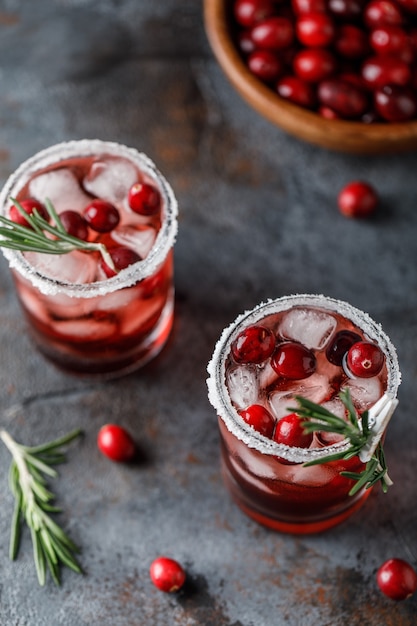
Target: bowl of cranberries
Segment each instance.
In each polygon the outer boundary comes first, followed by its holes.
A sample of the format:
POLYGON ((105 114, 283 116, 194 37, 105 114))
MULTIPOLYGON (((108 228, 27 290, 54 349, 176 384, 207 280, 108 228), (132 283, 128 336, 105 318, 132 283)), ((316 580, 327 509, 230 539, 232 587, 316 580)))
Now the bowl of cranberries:
POLYGON ((290 134, 320 146, 344 152, 376 154, 417 149, 417 0, 205 0, 205 23, 207 35, 214 54, 230 81, 240 94, 255 110, 290 134))

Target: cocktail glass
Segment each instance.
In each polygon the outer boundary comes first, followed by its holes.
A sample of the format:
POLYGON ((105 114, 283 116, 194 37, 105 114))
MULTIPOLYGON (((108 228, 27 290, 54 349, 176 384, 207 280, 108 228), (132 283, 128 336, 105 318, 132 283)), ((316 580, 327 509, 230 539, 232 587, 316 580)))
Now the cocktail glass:
POLYGON ((336 460, 309 466, 303 464, 348 450, 350 443, 346 438, 327 432, 316 433, 305 447, 276 442, 271 431, 267 437, 241 418, 250 406, 259 405, 274 417, 275 426, 296 407, 295 394, 308 399, 347 420, 346 411, 338 393, 348 388, 358 414, 368 409, 375 440, 380 438, 397 403, 396 396, 400 375, 395 348, 380 327, 366 314, 346 303, 322 296, 305 294, 271 300, 240 316, 223 332, 208 366, 208 380, 209 400, 217 412, 220 434, 222 471, 225 483, 237 503, 245 513, 258 522, 278 531, 302 534, 322 531, 344 521, 365 502, 372 489, 363 487, 354 495, 348 495, 356 481, 341 475, 343 471, 359 473, 366 467, 361 455, 345 460, 336 460), (232 347, 238 345, 243 330, 255 326, 261 326, 274 332, 274 351, 284 344, 302 345, 315 356, 315 371, 301 380, 287 379, 272 368, 270 357, 260 362, 237 363, 232 352, 232 347), (384 364, 377 376, 359 378, 347 373, 345 359, 339 353, 337 365, 327 359, 337 343, 341 331, 355 334, 357 339, 378 345, 384 356, 384 364), (381 425, 379 406, 389 406, 381 425))
POLYGON ((73 210, 82 213, 84 206, 96 198, 112 203, 119 211, 120 221, 114 232, 101 234, 90 230, 89 240, 102 241, 110 250, 116 247, 127 247, 140 255, 140 259, 109 278, 102 272, 99 254, 76 251, 57 256, 3 249, 4 254, 9 261, 19 300, 26 318, 31 337, 42 354, 66 372, 78 375, 105 378, 116 377, 136 370, 158 354, 166 342, 173 323, 174 294, 173 277, 173 247, 177 230, 177 203, 170 185, 148 157, 132 148, 112 142, 85 139, 57 144, 36 154, 27 160, 10 176, 0 194, 0 212, 6 217, 10 216, 11 198, 20 201, 31 196, 42 202, 50 200, 59 214, 64 210, 73 210), (145 183, 159 192, 160 207, 157 215, 148 217, 134 213, 129 207, 127 199, 129 188, 138 182, 145 183))

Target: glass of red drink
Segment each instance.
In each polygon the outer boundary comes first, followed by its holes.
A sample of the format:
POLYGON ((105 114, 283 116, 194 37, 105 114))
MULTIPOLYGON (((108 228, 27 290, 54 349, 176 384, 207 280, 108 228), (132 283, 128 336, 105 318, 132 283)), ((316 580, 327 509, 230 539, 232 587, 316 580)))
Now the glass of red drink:
MULTIPOLYGON (((269 301, 240 316, 223 332, 208 366, 209 401, 217 411, 220 434, 222 472, 226 486, 241 509, 253 519, 275 530, 302 534, 322 531, 342 522, 361 506, 371 492, 370 488, 360 488, 355 495, 348 495, 356 481, 340 474, 345 471, 357 474, 364 470, 365 464, 360 453, 349 459, 321 461, 324 457, 342 453, 349 448, 350 442, 339 434, 325 431, 307 434, 292 407, 297 407, 296 395, 306 398, 345 420, 349 419, 340 395, 348 389, 357 415, 369 410, 369 417, 381 405, 389 405, 391 414, 397 403, 396 396, 400 375, 395 348, 380 327, 366 314, 344 302, 317 295, 295 295, 269 301), (368 370, 368 360, 349 365, 349 359, 358 349, 374 351, 380 359, 368 370), (320 465, 304 465, 320 458, 320 465)), ((377 413, 373 416, 374 436, 383 438, 387 420, 381 425, 377 413)))
POLYGON ((14 219, 12 199, 19 201, 30 214, 27 202, 51 202, 68 232, 86 241, 103 243, 114 263, 113 267, 106 264, 99 253, 76 250, 59 255, 2 248, 11 268, 18 296, 26 318, 32 339, 43 355, 68 373, 85 376, 111 378, 128 373, 142 366, 158 354, 166 342, 173 323, 174 292, 173 279, 173 247, 177 230, 177 203, 170 185, 148 157, 134 149, 116 143, 85 139, 58 144, 42 151, 25 161, 8 179, 0 195, 0 209, 3 216, 14 219))

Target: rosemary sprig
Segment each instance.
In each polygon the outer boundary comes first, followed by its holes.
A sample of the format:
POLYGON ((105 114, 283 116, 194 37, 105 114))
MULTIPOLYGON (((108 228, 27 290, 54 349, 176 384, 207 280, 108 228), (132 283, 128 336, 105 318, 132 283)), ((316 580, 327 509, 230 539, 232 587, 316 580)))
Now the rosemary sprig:
MULTIPOLYGON (((339 434, 349 441, 350 445, 348 449, 338 453, 319 458, 304 464, 306 466, 321 464, 342 459, 347 460, 359 454, 368 442, 372 434, 369 424, 368 411, 364 411, 359 418, 351 399, 350 393, 347 389, 339 394, 340 398, 347 410, 347 420, 342 419, 319 405, 303 397, 296 396, 299 407, 290 409, 304 419, 302 423, 304 430, 308 433, 323 431, 339 434)), ((385 494, 392 482, 389 477, 382 443, 379 441, 364 470, 357 473, 344 471, 339 474, 357 482, 350 491, 348 495, 355 495, 362 487, 370 488, 379 481, 385 494)))
POLYGON ((66 566, 78 573, 83 573, 74 554, 80 551, 76 545, 49 514, 58 513, 62 510, 50 503, 56 496, 48 489, 45 476, 53 478, 59 474, 52 466, 66 461, 62 447, 80 435, 81 431, 77 429, 58 439, 36 447, 30 447, 17 443, 6 430, 0 430, 0 437, 13 456, 9 472, 9 487, 15 499, 14 513, 12 519, 9 553, 11 561, 17 557, 23 521, 25 521, 31 533, 34 558, 39 584, 43 586, 46 580, 47 567, 55 583, 60 585, 60 565, 66 566))
POLYGON ((59 255, 68 253, 74 250, 89 251, 96 251, 100 253, 105 263, 112 269, 116 271, 113 261, 104 244, 95 242, 87 242, 67 233, 51 201, 46 198, 45 205, 46 209, 55 226, 43 218, 36 209, 30 215, 16 199, 11 198, 12 202, 31 227, 19 224, 0 214, 0 223, 5 225, 0 227, 0 246, 21 251, 28 251, 59 255), (53 237, 47 237, 47 232, 53 237))

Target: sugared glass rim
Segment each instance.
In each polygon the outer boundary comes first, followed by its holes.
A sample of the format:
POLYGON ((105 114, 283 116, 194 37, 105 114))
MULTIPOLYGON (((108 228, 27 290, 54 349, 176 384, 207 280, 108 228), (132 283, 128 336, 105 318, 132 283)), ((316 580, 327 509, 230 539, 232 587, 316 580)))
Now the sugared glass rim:
POLYGON ((162 224, 152 248, 146 258, 122 270, 115 276, 102 281, 85 284, 64 282, 46 276, 30 265, 21 252, 6 248, 1 249, 12 268, 28 280, 43 293, 51 295, 62 293, 74 297, 89 298, 107 294, 132 285, 153 274, 162 263, 175 242, 178 227, 177 218, 178 210, 177 201, 170 185, 149 157, 135 149, 115 142, 92 139, 82 139, 59 143, 40 151, 22 163, 9 177, 0 193, 0 212, 7 217, 11 197, 17 197, 19 192, 36 172, 52 165, 71 158, 108 155, 125 158, 132 162, 156 183, 163 199, 164 213, 162 224))
POLYGON ((253 309, 238 316, 229 326, 224 329, 216 345, 211 359, 207 367, 209 377, 207 381, 209 400, 220 418, 231 433, 249 447, 255 449, 263 454, 279 456, 296 463, 302 463, 344 451, 350 446, 349 441, 345 440, 326 447, 305 449, 278 443, 268 439, 252 428, 239 416, 231 401, 225 382, 226 361, 230 352, 231 343, 244 328, 257 323, 269 315, 291 309, 296 306, 314 307, 338 313, 351 321, 371 340, 376 341, 386 356, 387 378, 387 387, 385 396, 395 399, 401 378, 396 350, 391 341, 379 325, 367 314, 347 303, 327 296, 315 294, 296 294, 273 299, 261 303, 253 309))

